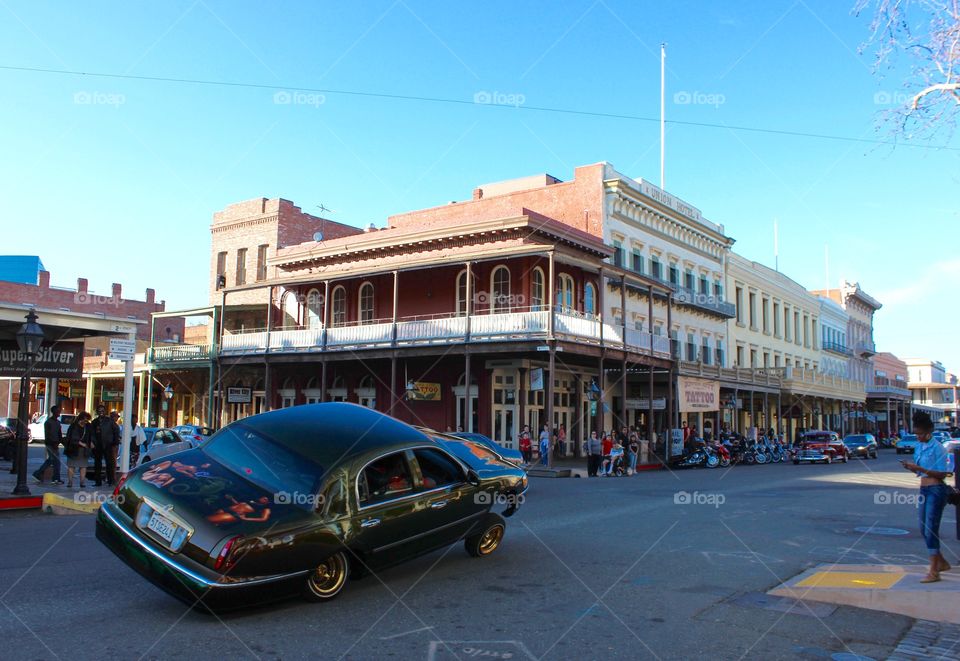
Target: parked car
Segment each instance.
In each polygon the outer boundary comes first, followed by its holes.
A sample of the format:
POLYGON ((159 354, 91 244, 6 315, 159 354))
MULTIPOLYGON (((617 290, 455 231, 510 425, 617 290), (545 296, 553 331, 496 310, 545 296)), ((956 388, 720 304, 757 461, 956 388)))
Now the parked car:
MULTIPOLYGON (((28 428, 30 432, 31 442, 41 442, 45 440, 44 425, 49 415, 45 414, 38 417, 36 422, 29 424, 28 428)), ((72 414, 61 414, 59 418, 62 432, 65 437, 70 424, 75 420, 76 415, 72 414)))
POLYGON ((141 449, 138 466, 171 454, 194 448, 200 445, 202 441, 197 441, 192 438, 185 438, 173 428, 157 428, 144 431, 147 436, 146 450, 141 449))
POLYGON ((225 427, 200 447, 142 465, 117 486, 115 499, 99 508, 96 536, 115 554, 150 581, 189 604, 213 611, 280 598, 298 592, 310 601, 326 601, 338 596, 350 579, 463 540, 470 555, 484 557, 497 550, 505 533, 505 518, 490 510, 505 497, 520 502, 528 480, 521 468, 490 455, 474 464, 455 455, 443 441, 379 412, 350 403, 322 403, 280 409, 239 420, 225 427))
POLYGON ((828 464, 837 461, 847 462, 849 457, 849 451, 836 432, 824 431, 808 431, 801 436, 799 449, 794 454, 793 463, 798 464, 802 462, 815 462, 822 461, 828 464))
POLYGON ((895 447, 897 454, 902 454, 906 453, 911 454, 913 453, 919 441, 916 435, 912 434, 905 434, 902 438, 898 440, 895 447))
POLYGON ((0 458, 6 461, 10 461, 15 457, 16 437, 14 430, 5 426, 0 426, 0 458))
POLYGON ((849 435, 842 440, 848 450, 851 457, 858 457, 878 459, 878 445, 875 437, 871 434, 857 434, 853 435, 849 435))
POLYGON ((479 443, 487 447, 496 453, 501 457, 510 461, 521 466, 524 462, 522 453, 518 450, 504 447, 483 434, 468 432, 452 432, 448 435, 465 439, 479 443))
POLYGON ((185 439, 189 438, 196 443, 204 442, 212 437, 215 432, 212 428, 198 425, 178 425, 172 429, 185 439))
MULTIPOLYGON (((16 433, 20 426, 19 420, 15 417, 5 417, 0 419, 0 428, 10 431, 16 438, 16 433)), ((28 443, 30 440, 31 433, 30 430, 29 425, 27 425, 27 431, 28 443)))

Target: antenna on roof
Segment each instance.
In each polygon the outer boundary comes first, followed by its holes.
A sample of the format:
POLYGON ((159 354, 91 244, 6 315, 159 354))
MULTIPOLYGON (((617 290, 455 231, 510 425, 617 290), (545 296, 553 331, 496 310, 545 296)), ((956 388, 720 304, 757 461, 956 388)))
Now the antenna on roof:
MULTIPOLYGON (((314 241, 318 242, 322 242, 324 237, 325 219, 322 214, 320 217, 321 223, 321 228, 319 232, 314 233, 313 237, 314 241)), ((325 206, 325 205, 321 203, 316 206, 321 214, 328 213, 335 213, 335 211, 325 206)))

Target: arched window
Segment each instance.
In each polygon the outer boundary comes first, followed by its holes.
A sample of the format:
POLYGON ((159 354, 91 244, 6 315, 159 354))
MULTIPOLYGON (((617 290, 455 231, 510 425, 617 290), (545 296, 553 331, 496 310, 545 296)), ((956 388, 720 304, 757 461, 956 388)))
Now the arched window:
POLYGON ((467 314, 467 273, 465 269, 458 274, 456 282, 456 314, 462 316, 467 314))
POLYGON ((509 312, 511 305, 511 287, 510 272, 508 268, 504 266, 499 266, 493 272, 491 278, 491 304, 492 312, 496 313, 503 312, 509 312))
POLYGON ((573 278, 567 274, 560 274, 557 281, 556 298, 556 306, 562 311, 570 311, 574 310, 574 285, 573 278))
POLYGON ((368 282, 361 285, 359 293, 358 310, 358 319, 360 324, 368 324, 374 322, 374 288, 372 284, 368 282))
POLYGON ((322 296, 318 289, 314 288, 308 291, 306 302, 307 320, 307 326, 310 328, 317 328, 322 326, 322 296))
POLYGON ((590 315, 596 315, 596 293, 595 286, 591 283, 586 283, 584 290, 584 313, 590 315))
POLYGON ((544 305, 544 275, 542 269, 537 267, 532 270, 531 285, 531 294, 530 298, 532 311, 540 311, 544 305))
POLYGON ((282 297, 281 302, 281 324, 283 328, 292 328, 298 326, 298 314, 296 297, 295 293, 291 291, 286 291, 282 297))
POLYGON ((332 293, 332 318, 331 322, 334 327, 342 326, 346 324, 346 314, 347 310, 346 303, 346 289, 342 286, 337 286, 332 293))

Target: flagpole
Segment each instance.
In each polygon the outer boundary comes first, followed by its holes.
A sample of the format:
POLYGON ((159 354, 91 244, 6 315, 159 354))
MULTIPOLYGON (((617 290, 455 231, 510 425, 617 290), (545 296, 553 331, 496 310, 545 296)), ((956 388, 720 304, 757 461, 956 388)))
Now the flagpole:
POLYGON ((779 246, 778 237, 778 220, 774 217, 774 246, 775 268, 776 271, 779 272, 778 261, 779 251, 778 244, 779 246))
POLYGON ((665 48, 666 44, 662 42, 661 47, 661 97, 660 138, 660 188, 665 190, 665 61, 666 55, 665 48))

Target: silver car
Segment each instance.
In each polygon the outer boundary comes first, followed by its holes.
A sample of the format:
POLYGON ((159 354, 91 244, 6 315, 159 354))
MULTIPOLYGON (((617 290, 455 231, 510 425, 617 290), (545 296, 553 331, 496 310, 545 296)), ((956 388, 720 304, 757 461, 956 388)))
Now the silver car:
POLYGON ((161 428, 155 431, 146 445, 146 449, 141 451, 138 466, 164 456, 197 447, 203 442, 189 437, 182 436, 173 429, 161 428))
POLYGON ((917 436, 913 434, 906 434, 904 437, 898 440, 895 445, 897 454, 912 454, 916 448, 919 441, 917 436))

